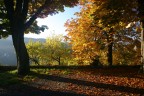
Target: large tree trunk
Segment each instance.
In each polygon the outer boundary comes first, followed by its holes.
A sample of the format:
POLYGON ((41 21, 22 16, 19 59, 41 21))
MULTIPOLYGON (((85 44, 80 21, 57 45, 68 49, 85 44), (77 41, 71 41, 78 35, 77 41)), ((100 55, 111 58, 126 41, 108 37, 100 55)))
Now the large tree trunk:
POLYGON ((29 57, 24 41, 24 31, 22 27, 20 26, 15 26, 15 29, 14 27, 15 30, 12 30, 15 32, 12 32, 12 37, 13 43, 16 53, 17 59, 17 63, 18 75, 24 75, 28 74, 30 70, 29 65, 29 57))

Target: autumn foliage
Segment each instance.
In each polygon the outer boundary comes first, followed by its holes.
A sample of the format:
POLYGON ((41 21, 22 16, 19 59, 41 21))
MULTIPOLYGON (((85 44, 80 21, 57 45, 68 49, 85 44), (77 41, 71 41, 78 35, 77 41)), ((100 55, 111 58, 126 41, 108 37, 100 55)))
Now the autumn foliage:
POLYGON ((124 3, 124 1, 122 2, 119 0, 117 0, 117 2, 118 3, 107 0, 80 0, 79 4, 80 2, 81 11, 74 14, 78 17, 68 20, 65 24, 65 25, 67 29, 66 30, 68 33, 67 39, 69 40, 70 44, 72 44, 73 54, 74 55, 76 60, 78 60, 80 64, 81 63, 88 64, 92 62, 96 59, 100 60, 100 63, 108 65, 117 64, 135 64, 134 59, 137 60, 137 64, 139 64, 140 60, 140 30, 136 30, 134 29, 140 28, 138 23, 133 23, 133 21, 137 21, 139 19, 138 18, 135 11, 131 10, 131 7, 136 8, 137 4, 135 1, 131 2, 129 0, 124 3), (136 50, 134 50, 134 47, 136 47, 136 50), (121 6, 122 7, 117 7, 117 6, 121 6), (129 14, 126 13, 129 12, 129 14), (138 42, 136 43, 133 42, 138 42))

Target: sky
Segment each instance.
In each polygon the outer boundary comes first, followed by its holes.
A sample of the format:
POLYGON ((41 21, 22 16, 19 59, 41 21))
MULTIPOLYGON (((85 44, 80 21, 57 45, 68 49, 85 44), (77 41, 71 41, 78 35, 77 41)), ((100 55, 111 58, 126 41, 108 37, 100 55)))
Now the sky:
POLYGON ((65 8, 65 11, 63 12, 61 12, 52 16, 48 16, 47 18, 43 19, 37 19, 38 23, 38 25, 46 25, 48 26, 48 30, 46 30, 40 34, 35 34, 29 33, 31 34, 25 34, 25 37, 34 38, 46 38, 50 36, 52 34, 57 34, 55 35, 61 34, 66 35, 67 33, 65 31, 66 28, 64 26, 65 23, 68 19, 75 18, 77 17, 73 14, 76 12, 79 12, 80 10, 80 8, 79 7, 75 7, 73 8, 65 8))

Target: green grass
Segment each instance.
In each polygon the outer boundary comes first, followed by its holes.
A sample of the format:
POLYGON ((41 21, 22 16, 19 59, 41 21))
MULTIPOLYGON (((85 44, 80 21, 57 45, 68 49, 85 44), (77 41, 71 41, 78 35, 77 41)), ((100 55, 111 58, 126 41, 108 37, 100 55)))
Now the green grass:
POLYGON ((44 68, 46 69, 41 69, 33 68, 35 69, 31 69, 31 73, 34 72, 34 73, 43 74, 49 74, 49 71, 53 69, 44 68))
POLYGON ((11 71, 9 71, 1 73, 0 74, 0 86, 6 86, 14 84, 20 84, 20 80, 21 81, 17 75, 17 71, 15 70, 11 71))
POLYGON ((0 73, 0 86, 4 86, 2 87, 7 86, 8 86, 16 84, 22 84, 24 82, 28 82, 33 80, 37 77, 35 75, 31 74, 27 75, 23 77, 17 75, 17 70, 12 70, 14 71, 7 71, 0 73))
POLYGON ((0 73, 0 86, 7 86, 15 84, 22 84, 24 82, 30 82, 36 79, 37 78, 39 77, 36 75, 40 74, 51 75, 49 74, 53 73, 61 75, 66 75, 71 74, 71 71, 67 69, 63 69, 63 70, 53 68, 53 69, 46 68, 42 69, 33 68, 33 70, 32 68, 30 74, 23 77, 18 76, 17 74, 17 70, 7 71, 0 73))
POLYGON ((63 70, 62 73, 63 75, 67 75, 71 74, 71 71, 67 69, 68 70, 63 70))
POLYGON ((59 73, 56 73, 60 75, 61 74, 62 75, 66 75, 71 74, 71 71, 68 69, 54 69, 56 68, 51 69, 47 68, 43 69, 39 69, 33 68, 35 69, 31 69, 31 73, 32 72, 39 74, 43 74, 48 75, 54 72, 54 71, 59 73))
POLYGON ((29 82, 35 79, 36 78, 38 77, 32 73, 44 74, 48 74, 49 73, 49 69, 32 69, 30 74, 23 77, 18 76, 17 74, 17 70, 8 71, 2 72, 0 74, 0 86, 9 86, 15 84, 22 84, 24 82, 29 82))

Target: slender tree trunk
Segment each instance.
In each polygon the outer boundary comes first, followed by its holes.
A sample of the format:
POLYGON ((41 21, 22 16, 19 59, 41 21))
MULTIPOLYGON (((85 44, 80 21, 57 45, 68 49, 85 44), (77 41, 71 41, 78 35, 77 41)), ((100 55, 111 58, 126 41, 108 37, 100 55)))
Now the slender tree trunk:
POLYGON ((24 41, 24 32, 23 28, 25 27, 18 25, 13 27, 15 28, 14 29, 12 33, 12 37, 13 43, 15 50, 17 58, 17 65, 18 75, 24 75, 28 74, 30 70, 29 65, 29 57, 24 41))
POLYGON ((110 67, 113 65, 113 51, 112 53, 113 49, 112 51, 113 47, 113 29, 112 27, 107 35, 108 49, 107 57, 108 59, 108 63, 110 67))
POLYGON ((142 26, 141 30, 142 28, 141 33, 141 65, 142 63, 140 70, 143 74, 144 72, 144 20, 141 20, 141 28, 142 26))
POLYGON ((61 58, 59 56, 58 60, 58 64, 61 65, 61 58))
POLYGON ((108 52, 107 57, 108 55, 108 63, 110 67, 113 65, 113 58, 112 53, 113 55, 112 51, 113 43, 112 41, 109 45, 108 43, 108 52))
POLYGON ((142 30, 141 33, 141 66, 140 70, 143 74, 144 72, 144 0, 138 0, 138 8, 139 14, 138 15, 140 19, 142 29, 141 27, 142 30))

